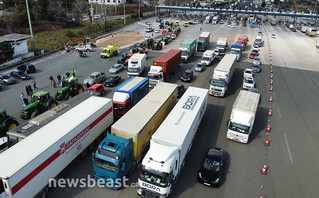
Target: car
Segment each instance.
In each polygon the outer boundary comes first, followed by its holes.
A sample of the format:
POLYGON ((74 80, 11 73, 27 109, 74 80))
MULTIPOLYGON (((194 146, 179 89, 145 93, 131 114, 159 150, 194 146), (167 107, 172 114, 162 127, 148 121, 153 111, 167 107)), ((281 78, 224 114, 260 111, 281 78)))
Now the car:
POLYGON ((246 77, 243 79, 243 83, 242 87, 243 89, 247 89, 247 90, 251 88, 255 88, 255 82, 253 77, 246 77))
POLYGON ((233 24, 231 24, 227 26, 230 28, 235 28, 237 27, 233 24))
POLYGON ((276 38, 276 36, 273 32, 273 34, 271 34, 271 38, 276 38))
POLYGON ((204 70, 205 64, 200 62, 198 63, 197 64, 194 69, 194 70, 198 72, 202 72, 204 70))
POLYGON ((11 72, 10 75, 11 76, 15 78, 21 79, 22 80, 26 80, 31 79, 31 76, 30 75, 23 72, 24 71, 17 70, 15 70, 11 72))
POLYGON ((296 32, 296 29, 295 28, 291 28, 292 31, 295 32, 296 32))
POLYGON ((146 21, 145 23, 146 25, 150 25, 152 24, 148 21, 146 21))
POLYGON ((250 59, 254 59, 257 55, 258 57, 258 53, 254 52, 251 52, 250 57, 250 59))
POLYGON ((7 85, 16 83, 16 80, 13 78, 5 74, 0 74, 0 83, 3 84, 7 85))
POLYGON ((100 96, 104 95, 105 91, 103 84, 98 83, 96 84, 95 84, 88 88, 88 92, 92 95, 96 92, 98 96, 100 96))
POLYGON ((259 56, 259 48, 253 48, 252 52, 254 52, 258 55, 256 56, 259 56))
POLYGON ((24 63, 24 64, 17 67, 17 71, 18 70, 28 73, 35 73, 36 71, 36 70, 35 66, 29 63, 24 63))
POLYGON ((82 45, 74 49, 79 52, 81 51, 82 52, 87 52, 87 51, 91 52, 93 50, 91 46, 89 45, 82 45))
POLYGON ((182 74, 181 79, 181 81, 187 82, 191 82, 191 81, 193 77, 193 71, 191 70, 187 70, 182 74))
POLYGON ((243 75, 244 78, 249 77, 253 77, 253 73, 252 69, 251 69, 248 68, 244 70, 243 75))
POLYGON ((160 29, 157 29, 153 32, 158 33, 162 32, 161 31, 160 29))
POLYGON ((253 65, 252 68, 251 68, 254 73, 258 73, 261 72, 261 68, 260 65, 253 65))
POLYGON ((224 20, 220 20, 220 24, 224 24, 225 23, 224 20))
POLYGON ((124 65, 122 64, 117 64, 113 65, 109 70, 109 73, 115 74, 120 72, 124 69, 124 65))
POLYGON ((148 33, 149 32, 153 32, 155 30, 153 28, 149 27, 144 31, 148 33))
POLYGON ((201 166, 198 172, 197 181, 207 186, 214 187, 219 185, 221 181, 224 169, 225 157, 224 151, 220 148, 216 147, 210 147, 206 153, 202 162, 201 161, 201 166))
POLYGON ((253 61, 253 65, 261 65, 261 59, 259 57, 255 57, 253 61))
POLYGON ((244 22, 243 25, 245 28, 247 26, 246 22, 244 22))
POLYGON ((121 76, 116 75, 112 75, 107 77, 106 78, 106 79, 104 83, 104 86, 107 87, 113 87, 117 85, 121 80, 121 76))

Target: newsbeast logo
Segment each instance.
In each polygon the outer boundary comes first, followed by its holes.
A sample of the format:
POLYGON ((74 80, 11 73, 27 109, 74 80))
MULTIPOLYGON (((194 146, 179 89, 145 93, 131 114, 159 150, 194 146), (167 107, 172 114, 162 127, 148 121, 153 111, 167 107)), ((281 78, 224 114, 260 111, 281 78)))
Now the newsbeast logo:
POLYGON ((182 108, 185 109, 189 110, 193 110, 197 103, 200 97, 198 96, 189 96, 185 102, 182 108))
POLYGON ((73 145, 80 139, 89 131, 90 131, 91 127, 89 126, 88 126, 68 142, 66 144, 65 142, 60 145, 60 154, 62 154, 73 145))
POLYGON ((143 186, 156 191, 159 192, 160 192, 160 188, 150 184, 146 183, 143 182, 142 185, 143 186))

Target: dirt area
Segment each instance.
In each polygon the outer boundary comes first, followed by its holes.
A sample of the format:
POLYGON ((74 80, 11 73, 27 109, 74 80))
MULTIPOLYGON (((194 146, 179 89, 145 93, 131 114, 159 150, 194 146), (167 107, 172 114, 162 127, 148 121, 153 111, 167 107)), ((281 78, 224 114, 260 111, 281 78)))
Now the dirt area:
POLYGON ((110 44, 117 44, 118 47, 121 47, 129 44, 133 44, 133 43, 143 39, 145 37, 136 32, 119 32, 121 33, 114 34, 113 38, 112 35, 99 39, 96 42, 97 47, 100 48, 107 47, 109 43, 110 44))

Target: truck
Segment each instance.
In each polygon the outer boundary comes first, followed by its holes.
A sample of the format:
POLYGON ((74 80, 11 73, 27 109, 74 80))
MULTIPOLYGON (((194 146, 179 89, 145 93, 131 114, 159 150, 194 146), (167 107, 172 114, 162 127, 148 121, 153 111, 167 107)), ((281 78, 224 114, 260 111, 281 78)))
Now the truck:
POLYGON ((244 143, 248 143, 249 137, 252 131, 252 130, 254 123, 256 112, 257 110, 260 97, 260 94, 258 93, 242 90, 241 90, 236 99, 233 105, 231 114, 230 119, 227 124, 228 126, 227 134, 227 138, 238 142, 244 143))
POLYGON ((205 21, 206 24, 211 23, 212 19, 212 16, 210 15, 208 16, 206 16, 205 21))
POLYGON ((217 43, 217 48, 219 52, 224 52, 225 51, 225 47, 229 46, 228 45, 227 38, 218 38, 217 43))
POLYGON ((209 44, 210 36, 210 32, 202 32, 199 37, 197 44, 197 51, 204 51, 208 48, 209 44))
POLYGON ((100 57, 103 58, 109 58, 113 56, 117 56, 118 52, 118 48, 117 45, 109 44, 111 45, 109 45, 101 51, 100 57))
POLYGON ((110 126, 113 122, 112 100, 102 97, 92 96, 81 103, 71 110, 65 113, 44 126, 22 141, 3 152, 0 156, 0 161, 5 163, 0 164, 0 181, 2 191, 0 195, 7 198, 12 197, 18 198, 33 197, 44 197, 48 194, 49 186, 57 186, 57 178, 61 177, 60 173, 88 154, 88 148, 110 126))
POLYGON ((209 94, 215 96, 224 97, 232 78, 236 65, 236 56, 232 54, 226 54, 223 59, 222 59, 214 70, 214 72, 212 78, 210 82, 209 94))
POLYGON ((88 88, 93 85, 97 83, 102 83, 104 82, 106 78, 106 74, 102 72, 94 72, 92 73, 83 81, 84 85, 88 86, 86 87, 88 88))
POLYGON ((116 120, 123 116, 126 113, 146 95, 148 94, 149 90, 149 80, 148 78, 138 77, 132 77, 123 83, 114 90, 113 99, 114 117, 116 120))
MULTIPOLYGON (((96 180, 104 180, 111 179, 115 181, 121 182, 124 177, 131 173, 135 166, 143 157, 148 147, 150 139, 153 134, 173 108, 177 101, 177 85, 175 84, 165 83, 161 82, 146 96, 125 115, 111 126, 111 133, 107 135, 103 141, 101 142, 96 151, 92 156, 93 164, 93 174, 96 180), (108 165, 112 163, 112 167, 108 165)), ((112 189, 117 189, 121 186, 109 186, 106 186, 112 189)))
POLYGON ((238 45, 232 45, 231 47, 230 54, 232 54, 236 55, 237 58, 236 59, 238 62, 240 60, 242 52, 242 46, 238 45))
POLYGON ((147 55, 145 54, 134 54, 130 57, 132 58, 129 58, 128 63, 127 73, 128 77, 137 76, 141 75, 143 71, 146 66, 146 61, 147 55))
POLYGON ((238 37, 238 39, 236 43, 236 45, 241 45, 242 47, 242 51, 244 51, 248 42, 248 37, 246 36, 242 36, 238 37))
POLYGON ((302 26, 301 31, 301 32, 306 33, 306 30, 309 28, 307 26, 302 26))
POLYGON ((312 27, 310 27, 306 29, 306 35, 310 36, 313 37, 311 36, 316 36, 317 32, 317 29, 312 27))
POLYGON ((277 20, 275 18, 271 18, 270 20, 270 24, 273 26, 276 26, 277 24, 277 20))
POLYGON ((163 81, 169 81, 170 75, 175 72, 178 67, 179 67, 181 60, 181 50, 177 50, 171 49, 163 55, 159 57, 153 61, 153 65, 150 67, 150 71, 148 73, 149 81, 149 86, 152 87, 156 86, 157 83, 163 81))
POLYGON ((207 107, 208 90, 194 87, 189 87, 170 113, 153 135, 150 142, 150 147, 142 161, 139 172, 137 188, 137 195, 144 197, 168 197, 172 190, 173 183, 176 183, 183 167, 186 162, 185 161, 188 152, 191 149, 192 143, 207 107))
POLYGON ((212 20, 212 24, 217 24, 218 23, 220 19, 220 15, 215 15, 217 16, 214 16, 212 20))
POLYGON ((191 57, 195 52, 197 43, 197 39, 193 38, 190 38, 184 41, 184 42, 180 44, 180 48, 179 48, 181 51, 181 60, 184 62, 188 62, 191 57))
POLYGON ((201 62, 205 64, 205 66, 213 65, 212 64, 215 58, 215 51, 213 50, 206 50, 203 54, 201 61, 201 62))
POLYGON ((254 43, 254 47, 255 46, 261 47, 263 44, 263 40, 261 36, 256 36, 254 43))

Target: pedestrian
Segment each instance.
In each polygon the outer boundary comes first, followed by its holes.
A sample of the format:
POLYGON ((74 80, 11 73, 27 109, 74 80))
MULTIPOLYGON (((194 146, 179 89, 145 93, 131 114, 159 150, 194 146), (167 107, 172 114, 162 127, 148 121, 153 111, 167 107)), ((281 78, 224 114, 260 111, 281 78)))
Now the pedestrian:
POLYGON ((202 27, 200 27, 200 31, 202 31, 202 27))
POLYGON ((32 79, 34 90, 38 89, 37 85, 36 87, 36 82, 34 78, 32 79))
POLYGON ((69 78, 70 76, 70 72, 68 70, 66 73, 66 78, 69 78))
POLYGON ((33 92, 32 88, 30 84, 28 84, 27 87, 28 90, 27 95, 30 96, 31 96, 32 91, 33 92))
POLYGON ((71 72, 72 72, 73 77, 75 77, 76 71, 74 68, 71 72))
POLYGON ((58 83, 59 84, 61 84, 61 75, 58 73, 57 77, 58 83))
POLYGON ((31 92, 31 102, 34 102, 34 95, 33 94, 35 93, 31 92))
POLYGON ((53 77, 51 75, 49 78, 53 87, 56 88, 56 83, 53 77))
POLYGON ((29 90, 29 86, 27 84, 25 88, 25 89, 28 96, 30 96, 29 90))
POLYGON ((20 97, 22 99, 23 103, 23 107, 27 106, 29 104, 28 100, 23 92, 21 92, 20 97))

